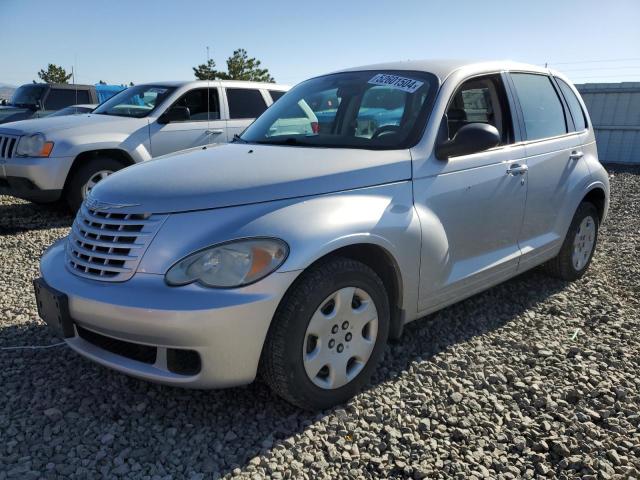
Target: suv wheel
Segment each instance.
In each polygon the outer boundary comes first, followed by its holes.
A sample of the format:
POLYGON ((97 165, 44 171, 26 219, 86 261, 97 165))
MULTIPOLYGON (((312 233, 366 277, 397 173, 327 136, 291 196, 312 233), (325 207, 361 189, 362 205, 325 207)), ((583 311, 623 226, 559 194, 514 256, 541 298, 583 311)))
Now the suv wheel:
POLYGON ((291 290, 276 312, 263 352, 262 367, 262 378, 269 384, 273 391, 295 405, 307 409, 323 409, 346 401, 357 393, 369 379, 383 353, 389 330, 389 303, 384 284, 373 270, 360 262, 345 258, 335 258, 304 273, 291 290))
POLYGON ((550 274, 564 280, 571 281, 581 278, 588 269, 594 253, 597 239, 599 224, 599 215, 594 205, 588 202, 583 202, 577 209, 562 246, 559 254, 547 264, 547 269, 550 274))
POLYGON ((86 197, 93 187, 99 182, 114 172, 123 168, 123 164, 116 160, 109 158, 96 158, 83 165, 74 172, 66 188, 66 200, 69 206, 74 212, 78 210, 86 197))

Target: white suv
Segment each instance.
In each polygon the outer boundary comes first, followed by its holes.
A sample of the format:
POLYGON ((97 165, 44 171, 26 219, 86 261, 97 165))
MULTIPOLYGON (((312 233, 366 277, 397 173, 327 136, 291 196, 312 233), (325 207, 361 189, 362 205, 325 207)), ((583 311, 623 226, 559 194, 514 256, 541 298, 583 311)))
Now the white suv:
POLYGON ((38 202, 53 202, 63 197, 74 211, 97 182, 114 172, 129 165, 174 152, 215 143, 225 143, 241 132, 290 87, 281 85, 239 81, 194 81, 190 82, 162 82, 134 86, 109 99, 90 114, 29 120, 5 124, 0 129, 0 192, 38 202))

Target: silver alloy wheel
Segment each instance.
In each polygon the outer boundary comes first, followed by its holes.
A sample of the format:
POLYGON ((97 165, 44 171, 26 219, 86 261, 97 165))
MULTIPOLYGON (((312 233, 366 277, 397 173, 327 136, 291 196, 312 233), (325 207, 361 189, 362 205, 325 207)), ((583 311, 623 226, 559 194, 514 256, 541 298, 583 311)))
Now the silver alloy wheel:
POLYGON ((374 301, 364 290, 354 287, 347 287, 334 292, 323 301, 311 318, 305 334, 302 352, 304 367, 308 377, 317 386, 324 389, 337 389, 347 384, 357 376, 367 363, 375 346, 378 329, 378 314, 374 301))
POLYGON ((89 179, 82 187, 82 198, 85 199, 90 191, 94 188, 96 184, 113 173, 113 171, 109 170, 101 170, 94 173, 89 179))
POLYGON ((574 238, 572 260, 573 267, 578 271, 582 270, 586 265, 590 257, 595 244, 595 236, 596 232, 595 221, 591 216, 587 216, 582 221, 574 238))

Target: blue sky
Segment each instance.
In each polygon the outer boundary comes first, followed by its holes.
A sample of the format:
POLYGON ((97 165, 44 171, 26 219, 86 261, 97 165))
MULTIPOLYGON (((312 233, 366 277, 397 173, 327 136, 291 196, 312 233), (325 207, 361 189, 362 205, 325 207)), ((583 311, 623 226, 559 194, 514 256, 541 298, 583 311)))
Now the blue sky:
POLYGON ((261 60, 279 82, 294 84, 308 77, 346 67, 392 60, 431 58, 510 59, 551 66, 567 73, 575 82, 620 81, 640 81, 640 0, 574 0, 448 1, 406 0, 402 1, 316 0, 273 1, 139 0, 0 0, 0 83, 21 84, 36 78, 37 71, 51 61, 70 69, 75 63, 78 83, 94 83, 101 79, 113 83, 193 79, 191 67, 206 60, 206 45, 211 47, 211 56, 221 69, 234 49, 242 47, 261 60))

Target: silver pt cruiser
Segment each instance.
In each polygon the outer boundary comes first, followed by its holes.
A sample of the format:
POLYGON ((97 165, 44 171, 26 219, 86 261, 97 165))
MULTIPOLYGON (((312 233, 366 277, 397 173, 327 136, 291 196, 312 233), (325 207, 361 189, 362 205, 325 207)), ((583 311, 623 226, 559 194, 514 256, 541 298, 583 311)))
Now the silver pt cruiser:
POLYGON ((389 339, 399 337, 405 324, 546 262, 549 273, 566 280, 580 279, 589 266, 609 201, 608 175, 598 161, 594 133, 584 104, 572 84, 561 74, 534 66, 508 62, 478 63, 416 61, 361 67, 314 78, 299 84, 267 110, 232 144, 199 148, 129 167, 96 185, 78 213, 69 236, 50 247, 41 260, 42 277, 34 282, 40 315, 75 351, 100 364, 143 379, 183 387, 216 388, 247 384, 259 374, 281 396, 300 407, 318 409, 346 401, 368 381, 389 339))

